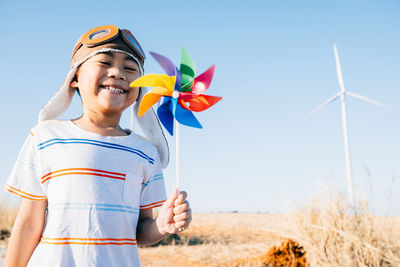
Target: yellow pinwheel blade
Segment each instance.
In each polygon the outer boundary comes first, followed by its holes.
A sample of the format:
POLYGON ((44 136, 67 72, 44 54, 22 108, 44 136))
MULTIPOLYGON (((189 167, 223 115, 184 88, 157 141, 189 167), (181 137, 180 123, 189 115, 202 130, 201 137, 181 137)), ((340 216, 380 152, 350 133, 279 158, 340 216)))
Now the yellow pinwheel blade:
POLYGON ((130 87, 157 87, 159 86, 171 89, 173 89, 175 82, 175 76, 170 77, 170 76, 163 74, 148 74, 146 75, 141 77, 130 83, 130 87))
POLYGON ((155 104, 157 103, 161 96, 172 96, 173 90, 174 89, 169 89, 162 87, 157 87, 145 94, 142 99, 141 102, 139 109, 138 115, 141 116, 155 104))
POLYGON ((174 89, 175 81, 176 77, 175 76, 161 75, 160 76, 160 80, 161 78, 165 85, 164 87, 168 88, 168 89, 172 90, 174 89))

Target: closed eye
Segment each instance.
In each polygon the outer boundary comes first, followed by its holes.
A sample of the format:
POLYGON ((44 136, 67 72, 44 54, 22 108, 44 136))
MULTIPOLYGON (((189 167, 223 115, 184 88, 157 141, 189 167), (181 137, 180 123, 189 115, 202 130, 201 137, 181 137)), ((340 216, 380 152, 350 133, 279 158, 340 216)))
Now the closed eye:
POLYGON ((136 68, 129 67, 125 67, 126 70, 134 72, 138 72, 138 69, 136 68))

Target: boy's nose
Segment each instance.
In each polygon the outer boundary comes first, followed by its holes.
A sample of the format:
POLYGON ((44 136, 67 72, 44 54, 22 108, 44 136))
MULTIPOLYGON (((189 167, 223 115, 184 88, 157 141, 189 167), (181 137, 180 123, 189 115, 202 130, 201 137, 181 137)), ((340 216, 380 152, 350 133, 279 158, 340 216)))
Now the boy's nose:
POLYGON ((117 79, 126 80, 126 79, 122 71, 118 67, 114 66, 115 67, 110 68, 108 73, 108 77, 117 79))

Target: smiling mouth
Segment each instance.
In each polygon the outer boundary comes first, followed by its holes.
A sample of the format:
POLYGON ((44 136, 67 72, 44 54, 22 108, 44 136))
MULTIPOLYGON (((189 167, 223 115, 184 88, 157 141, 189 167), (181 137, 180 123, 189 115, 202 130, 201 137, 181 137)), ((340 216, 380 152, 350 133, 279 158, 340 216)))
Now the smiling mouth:
POLYGON ((100 89, 103 89, 108 90, 113 93, 119 94, 123 94, 129 92, 126 90, 122 90, 124 89, 117 88, 106 86, 100 86, 100 89))

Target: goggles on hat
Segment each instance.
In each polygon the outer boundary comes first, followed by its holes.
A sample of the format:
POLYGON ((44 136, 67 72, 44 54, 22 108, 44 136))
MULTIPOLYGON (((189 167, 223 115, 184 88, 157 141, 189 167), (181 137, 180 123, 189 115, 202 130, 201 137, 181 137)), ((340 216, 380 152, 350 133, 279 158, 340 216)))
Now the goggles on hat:
POLYGON ((135 51, 140 58, 139 59, 143 61, 146 59, 145 54, 142 48, 139 43, 131 33, 128 29, 120 29, 113 25, 103 25, 105 26, 100 26, 88 31, 80 38, 75 46, 73 52, 73 56, 81 46, 94 47, 106 43, 116 38, 120 35, 125 42, 129 47, 135 51))

